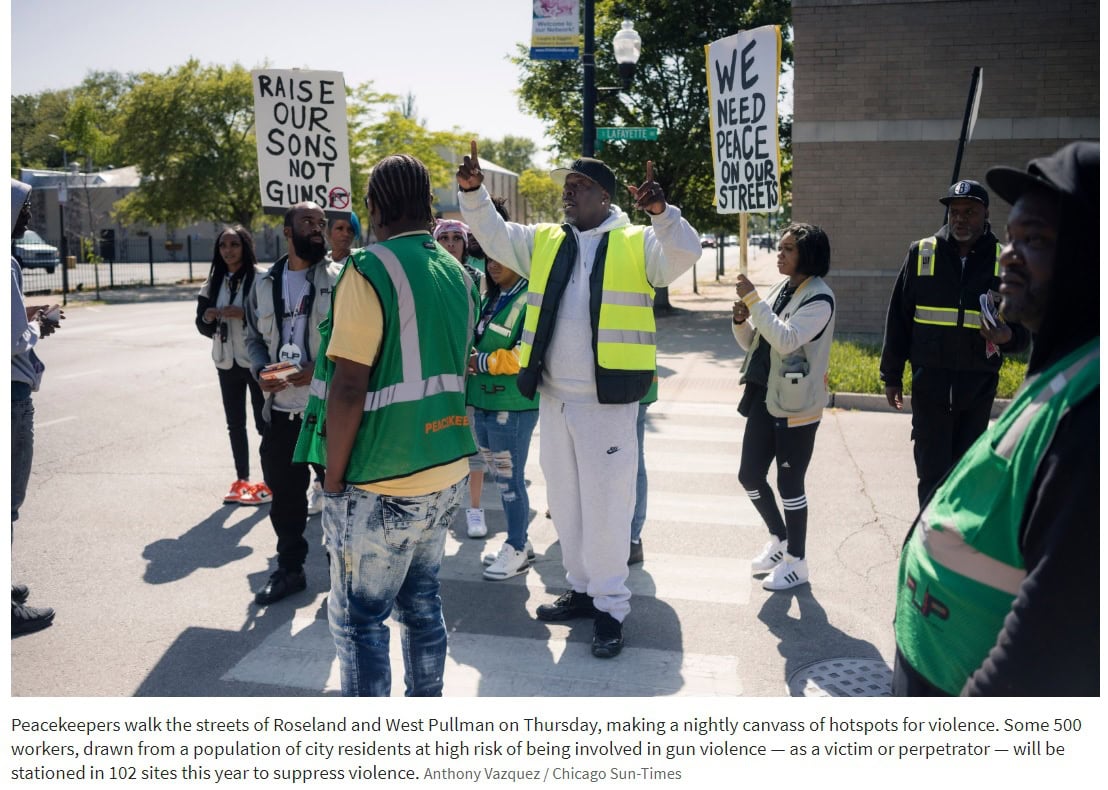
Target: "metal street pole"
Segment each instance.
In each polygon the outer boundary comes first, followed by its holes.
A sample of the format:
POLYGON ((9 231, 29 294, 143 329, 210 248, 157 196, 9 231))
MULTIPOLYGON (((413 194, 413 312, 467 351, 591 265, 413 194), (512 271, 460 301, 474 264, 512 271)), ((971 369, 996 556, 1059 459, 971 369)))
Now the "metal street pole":
POLYGON ((595 152, 595 66, 594 53, 595 49, 594 30, 594 0, 584 0, 584 48, 582 56, 583 72, 583 116, 582 155, 586 157, 593 157, 595 152))

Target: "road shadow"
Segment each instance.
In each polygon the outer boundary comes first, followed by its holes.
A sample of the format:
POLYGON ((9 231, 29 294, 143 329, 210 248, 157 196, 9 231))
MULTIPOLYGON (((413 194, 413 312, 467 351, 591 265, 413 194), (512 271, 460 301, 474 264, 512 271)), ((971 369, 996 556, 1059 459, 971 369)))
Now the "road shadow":
POLYGON ((268 516, 268 506, 253 508, 248 516, 227 526, 230 517, 243 511, 243 507, 228 504, 221 507, 205 519, 178 537, 161 539, 148 544, 141 554, 148 563, 143 576, 144 581, 150 584, 165 584, 183 579, 200 568, 217 568, 249 556, 253 551, 249 546, 241 545, 241 541, 257 524, 268 516))
MULTIPOLYGON (((327 631, 326 594, 330 586, 326 555, 321 543, 320 516, 311 516, 304 535, 310 546, 305 568, 308 585, 307 589, 269 606, 258 606, 252 599, 276 566, 276 555, 271 557, 266 570, 248 574, 244 579, 242 592, 243 622, 238 630, 190 626, 180 633, 134 692, 134 696, 309 696, 334 695, 339 692, 326 688, 332 679, 335 654, 327 631), (261 655, 248 659, 258 648, 261 655)), ((268 516, 268 508, 260 508, 251 519, 252 525, 268 516)))
POLYGON ((817 662, 841 658, 858 659, 885 665, 879 649, 870 642, 854 637, 831 624, 824 609, 813 595, 810 585, 806 584, 793 589, 771 593, 756 615, 780 641, 777 650, 785 658, 784 679, 787 688, 795 672, 817 662), (799 610, 799 616, 790 615, 794 600, 799 610))

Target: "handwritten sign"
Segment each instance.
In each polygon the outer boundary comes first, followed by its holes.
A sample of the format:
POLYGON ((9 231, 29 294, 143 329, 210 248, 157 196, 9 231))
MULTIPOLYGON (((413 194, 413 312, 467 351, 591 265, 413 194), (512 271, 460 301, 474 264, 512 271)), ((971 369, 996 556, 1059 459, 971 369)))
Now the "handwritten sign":
POLYGON ((706 46, 713 162, 715 179, 715 199, 718 213, 767 213, 779 210, 781 201, 777 100, 780 65, 780 29, 776 26, 764 26, 716 41, 706 46))
POLYGON ((283 214, 291 206, 302 201, 314 201, 330 215, 348 216, 351 188, 344 80, 341 71, 252 70, 259 171, 263 211, 270 214, 283 214))

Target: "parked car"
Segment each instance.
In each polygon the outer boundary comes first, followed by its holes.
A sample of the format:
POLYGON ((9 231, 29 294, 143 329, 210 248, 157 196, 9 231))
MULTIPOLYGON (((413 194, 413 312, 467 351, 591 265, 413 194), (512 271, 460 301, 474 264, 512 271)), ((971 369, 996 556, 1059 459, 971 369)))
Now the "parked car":
POLYGON ((723 246, 734 246, 738 245, 738 235, 729 235, 723 238, 723 246))
POLYGON ((46 272, 52 274, 60 263, 58 248, 47 243, 34 230, 26 230, 23 237, 12 241, 12 254, 19 262, 23 269, 36 268, 44 268, 46 272))
POLYGON ((706 233, 700 235, 701 248, 717 248, 717 240, 715 235, 706 233))

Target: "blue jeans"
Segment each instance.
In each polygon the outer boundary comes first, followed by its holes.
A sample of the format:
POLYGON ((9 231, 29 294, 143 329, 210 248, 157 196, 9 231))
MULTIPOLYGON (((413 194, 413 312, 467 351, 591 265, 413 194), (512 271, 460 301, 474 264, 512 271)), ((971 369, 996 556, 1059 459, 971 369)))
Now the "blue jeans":
POLYGON ((34 442, 34 408, 32 398, 28 397, 12 401, 12 415, 11 434, 12 450, 11 473, 12 484, 11 497, 11 522, 17 521, 19 510, 24 501, 31 471, 34 442))
POLYGON ((638 414, 636 428, 638 443, 638 466, 636 486, 636 503, 631 525, 631 542, 639 542, 646 516, 648 487, 647 473, 645 463, 644 440, 646 414, 649 404, 640 403, 638 407, 638 414))
POLYGON ((473 423, 479 450, 487 468, 496 478, 508 526, 507 542, 518 550, 523 550, 526 542, 529 519, 529 498, 525 483, 525 469, 532 435, 538 421, 538 410, 518 411, 487 411, 477 408, 474 412, 473 423))
POLYGON ((342 694, 346 696, 387 696, 391 695, 390 633, 385 623, 395 605, 397 621, 401 624, 406 696, 441 696, 447 644, 446 628, 443 620, 438 576, 448 528, 460 504, 463 480, 445 489, 424 496, 384 496, 353 488, 339 494, 325 494, 321 523, 331 563, 331 589, 328 600, 328 619, 340 664, 342 694))

